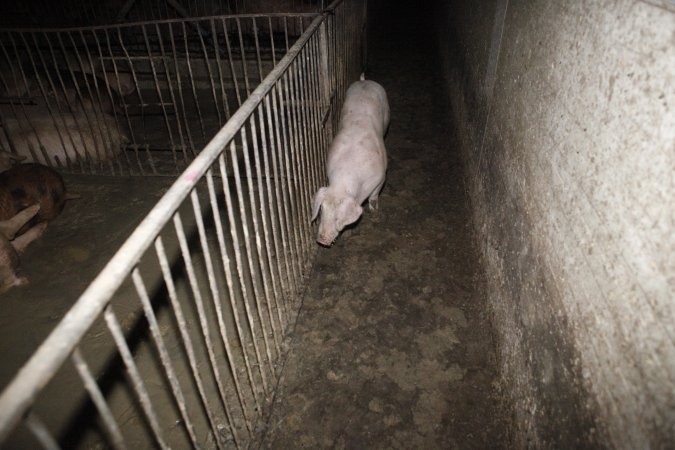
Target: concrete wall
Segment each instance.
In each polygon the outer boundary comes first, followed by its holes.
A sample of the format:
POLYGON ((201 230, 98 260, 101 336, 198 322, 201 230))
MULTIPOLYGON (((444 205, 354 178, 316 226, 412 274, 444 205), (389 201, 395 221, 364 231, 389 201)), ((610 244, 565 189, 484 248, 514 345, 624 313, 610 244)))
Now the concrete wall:
POLYGON ((438 37, 455 123, 463 144, 474 217, 488 280, 491 311, 498 333, 504 390, 512 397, 518 429, 514 446, 544 448, 614 447, 619 448, 671 448, 675 440, 675 212, 675 3, 670 0, 635 1, 631 0, 499 0, 481 1, 437 1, 438 37))

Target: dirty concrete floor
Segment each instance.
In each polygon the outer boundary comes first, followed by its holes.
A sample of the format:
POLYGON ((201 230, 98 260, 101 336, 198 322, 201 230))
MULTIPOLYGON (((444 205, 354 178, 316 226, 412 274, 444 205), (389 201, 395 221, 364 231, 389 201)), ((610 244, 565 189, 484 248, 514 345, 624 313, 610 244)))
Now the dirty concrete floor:
POLYGON ((508 446, 508 421, 498 393, 495 355, 477 252, 473 239, 470 208, 464 186, 459 147, 452 134, 449 113, 431 43, 433 37, 424 33, 430 21, 394 6, 388 10, 372 2, 368 77, 381 83, 388 93, 393 119, 386 139, 390 168, 377 213, 366 211, 357 226, 341 235, 333 248, 320 250, 294 333, 290 354, 280 382, 262 448, 499 448, 508 446))
POLYGON ((0 352, 2 359, 0 366, 0 387, 4 387, 57 324, 110 258, 170 185, 173 179, 168 177, 100 177, 88 175, 68 175, 63 177, 69 192, 81 195, 79 199, 68 201, 61 215, 51 222, 42 237, 30 245, 21 259, 20 275, 28 277, 30 284, 3 293, 0 303, 0 352))

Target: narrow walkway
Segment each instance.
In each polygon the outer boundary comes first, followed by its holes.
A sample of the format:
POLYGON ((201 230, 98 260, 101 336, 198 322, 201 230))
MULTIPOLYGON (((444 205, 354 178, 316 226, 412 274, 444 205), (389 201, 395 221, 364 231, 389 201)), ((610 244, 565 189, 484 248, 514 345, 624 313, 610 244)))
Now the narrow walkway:
POLYGON ((477 251, 474 246, 468 199, 464 189, 459 149, 452 135, 449 110, 442 87, 440 68, 434 55, 431 23, 408 9, 392 7, 392 2, 384 2, 387 9, 373 5, 369 19, 371 24, 368 77, 383 84, 388 93, 393 117, 386 140, 390 166, 378 213, 366 212, 358 225, 340 236, 333 248, 320 250, 296 328, 291 353, 283 374, 263 447, 276 449, 309 448, 445 448, 501 448, 507 433, 496 393, 495 355, 486 310, 477 251))

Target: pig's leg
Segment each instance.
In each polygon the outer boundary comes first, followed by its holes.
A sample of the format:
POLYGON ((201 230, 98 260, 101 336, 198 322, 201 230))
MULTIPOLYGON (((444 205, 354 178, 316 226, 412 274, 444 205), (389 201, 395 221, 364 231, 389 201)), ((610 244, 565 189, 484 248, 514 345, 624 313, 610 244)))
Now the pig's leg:
POLYGON ((3 278, 4 282, 0 286, 0 294, 8 291, 13 287, 23 286, 29 284, 29 280, 25 277, 19 277, 12 273, 3 278))
POLYGON ((31 242, 39 237, 43 233, 47 226, 47 222, 43 222, 31 228, 27 231, 21 235, 15 238, 11 243, 17 252, 17 253, 21 254, 31 242))
POLYGON ((7 238, 0 234, 0 294, 5 292, 15 286, 19 286, 28 282, 27 278, 19 277, 18 278, 15 271, 19 264, 19 257, 15 249, 7 238))
POLYGON ((381 183, 377 186, 371 194, 368 199, 369 204, 369 208, 371 211, 379 209, 378 208, 378 204, 379 194, 384 184, 385 180, 383 179, 381 183))
POLYGON ((26 208, 8 220, 0 222, 0 231, 8 240, 12 240, 17 232, 31 219, 34 217, 40 208, 40 204, 36 204, 26 208))

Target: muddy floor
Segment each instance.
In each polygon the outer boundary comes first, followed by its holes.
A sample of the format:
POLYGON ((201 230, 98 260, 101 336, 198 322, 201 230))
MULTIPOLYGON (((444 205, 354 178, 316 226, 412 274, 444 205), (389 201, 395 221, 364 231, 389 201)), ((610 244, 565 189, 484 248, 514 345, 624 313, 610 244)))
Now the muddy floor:
POLYGON ((66 175, 64 179, 69 192, 80 195, 79 199, 68 201, 61 215, 49 225, 43 236, 32 243, 21 258, 20 274, 30 279, 28 285, 12 289, 2 295, 0 306, 0 354, 3 358, 0 367, 0 385, 4 387, 57 324, 110 258, 166 190, 174 179, 167 177, 101 177, 81 175, 66 175))
POLYGON ((508 421, 498 392, 495 352, 471 221, 470 206, 465 192, 458 144, 452 136, 449 113, 433 51, 426 19, 404 10, 386 9, 374 1, 370 13, 368 77, 381 83, 387 89, 393 118, 386 140, 390 165, 378 212, 366 212, 358 224, 339 238, 333 248, 320 250, 294 333, 290 355, 282 375, 262 448, 498 448, 508 446, 508 421))

